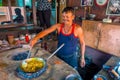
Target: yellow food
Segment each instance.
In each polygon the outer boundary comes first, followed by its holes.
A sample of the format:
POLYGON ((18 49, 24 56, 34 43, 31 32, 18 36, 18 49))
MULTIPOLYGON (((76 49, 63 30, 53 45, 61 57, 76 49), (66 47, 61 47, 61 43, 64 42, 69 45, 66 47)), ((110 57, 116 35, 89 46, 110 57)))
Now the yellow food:
POLYGON ((35 72, 43 68, 44 66, 44 62, 43 61, 32 59, 34 60, 31 60, 27 61, 27 66, 25 67, 21 66, 23 70, 23 71, 28 72, 35 72))

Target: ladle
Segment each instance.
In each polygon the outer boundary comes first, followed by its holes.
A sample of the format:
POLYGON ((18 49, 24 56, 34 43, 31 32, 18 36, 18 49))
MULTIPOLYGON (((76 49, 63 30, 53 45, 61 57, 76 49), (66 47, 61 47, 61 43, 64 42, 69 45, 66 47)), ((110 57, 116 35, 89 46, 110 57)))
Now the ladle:
POLYGON ((59 48, 52 53, 52 55, 51 55, 46 59, 47 61, 54 55, 64 46, 64 42, 59 48))
POLYGON ((32 47, 30 47, 30 50, 29 48, 27 59, 30 58, 31 54, 31 51, 32 47))
MULTIPOLYGON (((53 52, 52 55, 51 55, 46 59, 47 61, 60 50, 64 45, 64 42, 60 47, 53 52)), ((28 53, 27 59, 30 58, 31 54, 31 48, 32 50, 31 46, 28 53)))

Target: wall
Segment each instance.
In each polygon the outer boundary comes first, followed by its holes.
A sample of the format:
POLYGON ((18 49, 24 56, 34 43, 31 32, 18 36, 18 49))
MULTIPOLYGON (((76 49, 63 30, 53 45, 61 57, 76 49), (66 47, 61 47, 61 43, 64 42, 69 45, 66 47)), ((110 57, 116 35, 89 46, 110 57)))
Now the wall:
POLYGON ((98 50, 108 53, 113 55, 118 56, 120 57, 120 35, 119 37, 120 31, 120 24, 114 24, 112 23, 110 24, 97 21, 88 20, 84 20, 82 24, 82 27, 84 31, 86 45, 98 50))
POLYGON ((0 0, 0 6, 2 6, 2 0, 0 0))
POLYGON ((6 7, 0 7, 0 22, 5 21, 11 20, 10 19, 8 12, 8 8, 6 7))
MULTIPOLYGON (((2 2, 4 3, 1 5, 5 6, 8 6, 8 0, 3 0, 2 2)), ((16 0, 11 0, 11 6, 16 6, 16 0)))
MULTIPOLYGON (((107 17, 106 12, 107 4, 103 6, 97 6, 95 2, 95 0, 92 1, 94 1, 93 6, 92 6, 89 8, 87 8, 87 13, 90 9, 90 13, 95 14, 96 14, 95 20, 102 20, 102 19, 107 17)), ((79 18, 79 16, 83 17, 84 15, 85 7, 82 7, 81 4, 81 0, 67 0, 67 6, 76 7, 77 7, 79 8, 75 10, 76 12, 76 16, 78 16, 79 18)), ((115 18, 113 15, 111 18, 115 18)))

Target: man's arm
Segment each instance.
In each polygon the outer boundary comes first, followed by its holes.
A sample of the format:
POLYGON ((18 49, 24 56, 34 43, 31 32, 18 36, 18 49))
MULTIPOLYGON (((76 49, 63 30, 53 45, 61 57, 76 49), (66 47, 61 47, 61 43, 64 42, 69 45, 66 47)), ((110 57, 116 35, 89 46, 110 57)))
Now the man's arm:
POLYGON ((80 58, 84 58, 85 48, 85 43, 84 38, 83 31, 80 27, 78 30, 78 36, 81 47, 82 52, 81 50, 82 57, 80 58))
POLYGON ((81 46, 81 67, 84 67, 85 65, 85 57, 84 59, 85 53, 85 44, 83 31, 81 27, 78 27, 77 29, 78 39, 79 37, 79 42, 81 46))
POLYGON ((30 44, 32 48, 36 42, 41 38, 42 38, 50 33, 51 33, 56 30, 57 30, 60 24, 56 24, 47 29, 42 31, 35 36, 31 41, 30 44))

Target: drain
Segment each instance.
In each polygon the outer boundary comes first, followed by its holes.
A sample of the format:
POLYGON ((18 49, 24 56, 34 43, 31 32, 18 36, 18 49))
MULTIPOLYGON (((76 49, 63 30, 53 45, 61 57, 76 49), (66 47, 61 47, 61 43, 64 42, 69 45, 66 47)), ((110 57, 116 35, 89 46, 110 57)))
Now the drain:
POLYGON ((28 51, 24 52, 18 53, 17 54, 12 56, 12 60, 13 60, 17 61, 26 59, 28 54, 28 51))

